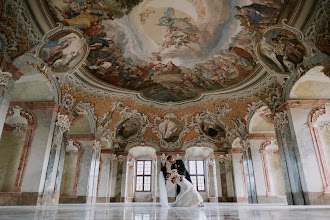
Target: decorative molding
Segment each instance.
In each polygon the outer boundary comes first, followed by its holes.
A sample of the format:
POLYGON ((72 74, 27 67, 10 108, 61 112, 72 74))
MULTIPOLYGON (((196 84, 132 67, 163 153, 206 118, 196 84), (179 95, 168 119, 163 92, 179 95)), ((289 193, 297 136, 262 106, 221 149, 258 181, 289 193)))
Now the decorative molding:
POLYGON ((8 60, 12 60, 28 51, 31 48, 39 43, 42 37, 42 34, 35 23, 26 4, 26 1, 22 0, 14 0, 10 1, 4 0, 0 0, 0 29, 2 29, 0 36, 0 50, 8 60))
POLYGON ((27 127, 30 121, 32 120, 33 116, 27 112, 21 107, 20 106, 16 106, 9 110, 7 114, 7 118, 5 120, 5 124, 10 126, 14 127, 14 131, 15 133, 19 133, 22 132, 22 129, 27 127))
POLYGON ((240 153, 244 152, 240 149, 230 149, 230 150, 226 152, 229 154, 234 154, 240 153))
POLYGON ((266 140, 272 138, 276 138, 276 135, 274 134, 249 134, 245 136, 244 139, 249 140, 266 140))
POLYGON ((0 87, 3 87, 2 95, 3 97, 6 92, 8 88, 8 84, 10 79, 12 79, 12 75, 8 72, 4 72, 0 67, 0 87))
MULTIPOLYGON (((330 101, 328 100, 330 99, 317 99, 313 100, 288 100, 279 106, 276 110, 276 112, 281 112, 286 111, 292 108, 306 108, 317 107, 322 105, 330 101)), ((274 113, 271 115, 274 116, 274 113)))
POLYGON ((230 108, 229 107, 227 103, 224 107, 216 107, 219 112, 219 114, 214 113, 205 108, 202 112, 203 113, 196 113, 192 118, 191 116, 191 121, 189 125, 190 127, 194 127, 195 132, 204 140, 209 142, 216 143, 221 143, 226 142, 228 137, 230 136, 230 132, 228 132, 228 130, 225 124, 220 121, 220 118, 226 113, 232 109, 230 108), (214 126, 216 126, 219 128, 212 128, 214 129, 218 129, 218 133, 219 131, 220 133, 219 129, 223 129, 224 133, 225 131, 224 137, 219 136, 222 134, 218 134, 219 137, 214 137, 214 138, 205 133, 201 127, 202 123, 206 122, 204 121, 207 120, 209 124, 210 123, 214 123, 213 127, 214 126), (225 111, 222 109, 226 109, 225 111))
POLYGON ((288 117, 287 116, 286 112, 276 112, 274 118, 274 127, 280 131, 284 131, 289 125, 288 117))
POLYGON ((113 139, 114 141, 122 143, 133 140, 136 140, 136 137, 140 136, 144 134, 147 128, 152 126, 149 120, 147 115, 139 113, 136 109, 131 110, 133 111, 128 112, 126 111, 130 108, 127 106, 122 106, 123 102, 119 101, 117 101, 113 103, 112 107, 112 111, 119 110, 120 115, 121 119, 117 124, 114 129, 114 133, 112 133, 113 139), (139 123, 139 127, 140 127, 136 133, 132 135, 127 139, 123 139, 123 138, 117 136, 117 131, 120 125, 121 125, 127 120, 129 119, 132 118, 136 119, 139 123))
POLYGON ((324 189, 324 194, 326 195, 330 195, 330 173, 328 169, 327 163, 326 156, 324 152, 324 147, 327 147, 325 142, 324 144, 319 134, 322 132, 324 136, 325 135, 329 136, 330 109, 330 103, 326 103, 320 107, 314 109, 310 112, 308 122, 309 122, 309 126, 311 130, 314 146, 315 151, 321 176, 322 181, 324 189))
POLYGON ((94 140, 93 145, 92 147, 94 152, 99 152, 101 149, 101 145, 100 141, 96 140, 94 140))
POLYGON ((168 150, 173 150, 181 146, 182 142, 182 138, 190 131, 188 127, 188 123, 187 121, 188 115, 186 115, 182 116, 180 120, 178 119, 176 115, 172 113, 168 113, 162 118, 156 114, 155 113, 150 116, 152 117, 154 122, 152 126, 152 132, 155 133, 160 140, 161 147, 164 148, 168 150), (174 133, 175 134, 177 135, 177 139, 172 142, 170 140, 169 142, 164 139, 169 139, 173 137, 174 133), (161 131, 160 126, 163 123, 165 123, 164 126, 161 131), (182 130, 180 131, 177 130, 182 130))
POLYGON ((69 117, 67 116, 69 115, 63 115, 59 113, 57 116, 57 119, 56 126, 60 127, 59 128, 61 133, 69 131, 71 122, 70 121, 69 117))

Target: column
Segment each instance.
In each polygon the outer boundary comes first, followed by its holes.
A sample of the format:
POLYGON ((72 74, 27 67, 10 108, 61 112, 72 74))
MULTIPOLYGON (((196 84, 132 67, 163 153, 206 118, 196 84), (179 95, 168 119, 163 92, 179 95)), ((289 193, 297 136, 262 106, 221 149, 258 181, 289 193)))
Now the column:
POLYGON ((221 155, 225 154, 225 152, 214 152, 215 160, 215 166, 216 176, 217 184, 216 188, 217 186, 218 201, 221 201, 222 195, 222 184, 220 165, 220 159, 221 155))
POLYGON ((97 192, 98 180, 99 171, 100 159, 100 154, 101 146, 100 141, 95 140, 92 147, 93 151, 92 154, 92 158, 90 168, 90 172, 88 184, 87 195, 87 199, 86 203, 92 204, 96 203, 97 192))
POLYGON ((115 191, 115 202, 124 202, 125 196, 125 186, 126 180, 125 182, 126 176, 126 169, 127 157, 127 153, 121 152, 123 153, 117 154, 117 159, 115 163, 116 163, 117 168, 116 173, 114 176, 115 179, 116 177, 116 183, 114 187, 115 191))
POLYGON ((1 55, 0 56, 0 138, 2 133, 7 113, 11 97, 11 93, 12 93, 14 87, 15 81, 19 79, 23 74, 12 64, 1 55))
POLYGON ((56 205, 59 201, 59 197, 61 181, 64 163, 66 143, 67 142, 66 138, 66 134, 69 130, 70 124, 71 123, 67 115, 63 115, 59 113, 57 119, 55 126, 53 137, 50 154, 48 164, 44 187, 43 192, 41 204, 46 205, 56 205))
MULTIPOLYGON (((158 168, 157 163, 157 157, 155 154, 152 161, 152 196, 153 202, 157 202, 157 197, 156 193, 158 190, 158 171, 157 166, 158 168)), ((135 184, 134 185, 135 187, 135 184)))
POLYGON ((227 202, 228 200, 227 182, 226 178, 226 174, 225 159, 225 154, 223 154, 219 156, 220 170, 220 176, 221 188, 222 196, 220 201, 223 202, 227 202))
POLYGON ((209 202, 218 202, 218 195, 216 186, 217 186, 216 174, 215 165, 215 158, 213 154, 211 155, 206 158, 206 163, 208 168, 208 172, 207 173, 209 185, 208 188, 208 196, 209 202))
POLYGON ((277 112, 274 117, 275 129, 279 150, 283 172, 286 188, 286 192, 287 200, 289 205, 303 205, 308 204, 304 196, 302 187, 301 176, 298 167, 296 150, 294 145, 298 144, 293 140, 291 130, 290 130, 288 117, 286 112, 277 112))
POLYGON ((132 156, 129 156, 127 164, 128 168, 127 169, 127 175, 126 179, 127 184, 125 196, 125 202, 133 202, 134 196, 134 191, 135 181, 134 175, 135 177, 135 170, 136 158, 132 156))

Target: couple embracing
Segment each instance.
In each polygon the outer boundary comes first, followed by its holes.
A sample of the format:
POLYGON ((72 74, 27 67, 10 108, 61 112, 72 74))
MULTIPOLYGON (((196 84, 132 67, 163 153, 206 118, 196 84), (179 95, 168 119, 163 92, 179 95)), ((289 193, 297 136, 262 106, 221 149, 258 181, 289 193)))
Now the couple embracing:
POLYGON ((162 206, 168 206, 167 188, 169 188, 174 185, 178 186, 177 187, 177 192, 176 201, 169 205, 175 207, 202 207, 203 199, 192 184, 191 181, 189 172, 186 169, 184 164, 182 160, 175 160, 172 156, 168 156, 167 159, 166 166, 162 167, 159 177, 160 202, 162 206))

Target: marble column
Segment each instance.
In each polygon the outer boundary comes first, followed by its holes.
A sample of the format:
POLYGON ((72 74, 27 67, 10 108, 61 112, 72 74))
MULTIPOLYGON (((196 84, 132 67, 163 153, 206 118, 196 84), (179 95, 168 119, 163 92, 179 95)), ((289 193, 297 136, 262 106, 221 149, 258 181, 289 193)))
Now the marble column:
POLYGON ((92 147, 93 151, 92 154, 92 158, 90 168, 90 173, 88 183, 87 194, 87 198, 86 203, 92 204, 96 203, 97 192, 98 180, 99 170, 100 160, 100 156, 101 146, 100 141, 97 141, 95 140, 92 147))
POLYGON ((297 157, 296 140, 294 140, 291 131, 289 124, 289 120, 286 112, 277 112, 274 117, 275 129, 279 150, 282 168, 286 187, 286 191, 287 201, 289 205, 303 205, 308 204, 307 199, 303 193, 301 172, 299 171, 297 157))
POLYGON ((228 197, 227 180, 226 170, 225 159, 225 154, 223 154, 219 156, 220 169, 220 173, 221 191, 221 197, 220 202, 228 202, 228 197))
POLYGON ((115 202, 124 202, 125 197, 126 177, 126 171, 127 159, 127 155, 126 153, 122 153, 117 155, 117 160, 116 162, 117 166, 117 170, 115 178, 116 178, 116 183, 114 187, 115 189, 115 202))
POLYGON ((152 198, 153 202, 157 202, 157 198, 156 193, 158 190, 158 171, 157 167, 159 166, 157 166, 158 162, 156 154, 153 158, 152 163, 152 198))
POLYGON ((19 71, 17 67, 16 67, 8 61, 1 54, 0 57, 0 138, 2 133, 6 117, 10 102, 12 92, 14 87, 15 81, 19 79, 23 74, 19 71))
POLYGON ((125 196, 125 202, 133 202, 134 197, 134 193, 135 179, 134 177, 135 171, 136 158, 132 156, 129 156, 127 164, 128 168, 127 169, 127 175, 126 179, 127 184, 125 196))
POLYGON ((39 202, 43 205, 54 205, 58 204, 59 200, 60 188, 65 156, 66 140, 66 136, 70 126, 70 121, 67 115, 63 115, 59 113, 57 117, 57 123, 56 121, 53 137, 50 154, 48 163, 46 176, 45 181, 42 198, 43 199, 39 202))
POLYGON ((218 202, 218 198, 217 187, 216 171, 215 164, 215 158, 213 154, 212 155, 207 158, 206 157, 206 162, 208 169, 207 175, 208 179, 209 186, 208 187, 208 196, 209 202, 218 202))
POLYGON ((110 154, 111 167, 110 172, 110 177, 108 189, 108 195, 110 199, 109 202, 115 202, 116 191, 117 179, 117 173, 118 163, 118 159, 117 155, 113 153, 114 154, 110 154))
POLYGON ((218 197, 218 201, 221 201, 222 193, 222 185, 221 181, 220 166, 220 156, 223 154, 225 154, 225 152, 214 152, 215 160, 215 167, 216 175, 217 185, 216 185, 218 197))

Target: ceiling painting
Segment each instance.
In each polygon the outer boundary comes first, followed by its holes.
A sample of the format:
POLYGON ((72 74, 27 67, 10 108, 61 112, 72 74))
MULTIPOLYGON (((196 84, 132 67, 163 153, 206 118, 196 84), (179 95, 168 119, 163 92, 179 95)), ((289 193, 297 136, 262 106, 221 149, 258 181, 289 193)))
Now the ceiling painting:
POLYGON ((289 14, 287 7, 294 9, 297 1, 271 0, 222 0, 218 1, 206 0, 130 0, 126 1, 112 0, 44 0, 55 22, 59 21, 69 26, 74 26, 82 31, 90 47, 90 52, 86 62, 86 67, 90 75, 99 80, 119 89, 126 89, 140 92, 146 99, 167 102, 177 102, 197 98, 200 94, 231 87, 249 78, 257 68, 256 44, 260 41, 263 30, 278 23, 280 19, 288 18, 289 14))

